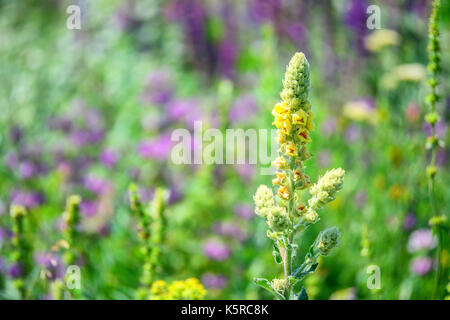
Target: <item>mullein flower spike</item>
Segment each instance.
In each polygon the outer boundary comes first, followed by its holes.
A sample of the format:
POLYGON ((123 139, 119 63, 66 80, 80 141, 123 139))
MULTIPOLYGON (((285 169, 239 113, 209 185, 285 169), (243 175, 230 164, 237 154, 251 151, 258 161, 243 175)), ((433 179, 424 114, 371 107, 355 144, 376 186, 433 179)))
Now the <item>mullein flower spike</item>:
POLYGON ((136 214, 138 219, 138 235, 142 242, 141 251, 144 257, 141 279, 140 278, 141 285, 136 294, 139 299, 145 299, 151 296, 152 284, 153 286, 156 270, 160 263, 161 246, 164 240, 165 228, 166 224, 164 214, 165 204, 167 200, 167 191, 158 188, 155 192, 154 198, 150 205, 145 207, 140 201, 138 194, 138 189, 136 185, 132 184, 129 188, 130 205, 132 212, 136 214))
POLYGON ((26 294, 25 281, 27 276, 29 273, 31 266, 30 267, 31 246, 30 242, 27 240, 25 232, 25 227, 27 215, 26 209, 22 206, 16 205, 12 205, 10 209, 10 215, 13 221, 13 231, 14 235, 12 241, 14 248, 12 256, 13 263, 19 268, 19 274, 13 283, 16 288, 19 292, 21 299, 26 299, 26 294))
POLYGON ((255 279, 256 283, 267 289, 280 299, 303 298, 308 295, 296 285, 305 275, 314 271, 317 266, 318 255, 327 255, 338 244, 339 234, 336 228, 323 231, 313 245, 312 252, 308 252, 304 263, 292 273, 292 259, 296 254, 297 246, 294 242, 294 236, 298 233, 319 220, 318 210, 331 201, 335 199, 336 194, 342 187, 345 172, 341 168, 329 170, 313 187, 309 176, 305 172, 304 162, 311 157, 307 149, 307 144, 311 142, 311 133, 314 129, 313 118, 309 97, 310 81, 310 65, 303 53, 296 53, 287 66, 283 82, 283 88, 280 94, 282 101, 276 104, 272 111, 277 132, 276 142, 280 145, 279 155, 271 164, 277 169, 276 176, 272 181, 276 192, 264 185, 259 187, 254 197, 255 207, 255 213, 266 220, 269 228, 267 235, 274 243, 275 248, 274 255, 276 261, 283 264, 284 272, 284 279, 274 279, 270 282, 265 279, 255 279), (302 191, 309 189, 312 196, 307 205, 302 200, 302 191))

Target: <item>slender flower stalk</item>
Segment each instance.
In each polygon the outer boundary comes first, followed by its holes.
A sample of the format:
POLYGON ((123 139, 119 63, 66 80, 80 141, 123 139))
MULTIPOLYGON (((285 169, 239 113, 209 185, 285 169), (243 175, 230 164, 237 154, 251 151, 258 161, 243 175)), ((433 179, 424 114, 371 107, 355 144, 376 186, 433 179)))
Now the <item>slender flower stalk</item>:
POLYGON ((309 159, 310 155, 306 146, 311 142, 310 133, 314 130, 313 115, 309 98, 310 77, 309 64, 303 53, 296 53, 287 67, 281 94, 282 101, 275 106, 272 112, 277 130, 277 141, 280 146, 279 155, 271 164, 277 169, 276 178, 272 180, 276 193, 263 184, 259 187, 254 197, 256 208, 255 213, 265 219, 269 227, 267 233, 268 237, 274 241, 274 254, 275 261, 283 266, 284 279, 274 279, 270 282, 265 279, 255 279, 256 283, 273 293, 278 299, 307 299, 306 289, 298 287, 301 280, 308 274, 314 272, 318 265, 317 260, 320 255, 327 255, 338 245, 340 236, 338 230, 334 227, 321 232, 306 255, 305 260, 298 268, 293 271, 293 260, 297 253, 298 246, 295 242, 295 236, 319 220, 318 210, 334 199, 336 194, 342 187, 345 172, 341 168, 330 170, 313 186, 310 180, 310 176, 306 175, 304 162, 309 159), (306 205, 303 201, 307 188, 312 196, 306 205))
POLYGON ((429 221, 433 228, 438 240, 437 258, 438 264, 435 279, 435 284, 433 292, 433 299, 438 298, 438 293, 442 267, 441 265, 442 237, 442 226, 447 220, 445 215, 439 216, 434 197, 434 185, 435 177, 438 171, 436 164, 437 151, 439 146, 443 144, 436 133, 436 124, 439 120, 439 115, 436 110, 436 106, 440 99, 440 97, 437 92, 437 88, 439 84, 439 74, 441 70, 440 43, 439 36, 438 19, 440 0, 434 0, 432 4, 432 9, 429 21, 428 38, 429 38, 428 49, 429 62, 428 64, 429 78, 427 82, 429 87, 430 92, 426 98, 426 103, 429 107, 429 111, 425 117, 426 121, 431 125, 431 136, 427 137, 426 147, 431 150, 431 157, 430 162, 426 168, 429 195, 433 216, 429 221))
MULTIPOLYGON (((81 197, 78 195, 72 195, 67 198, 65 210, 63 213, 63 242, 66 249, 63 255, 63 260, 67 266, 74 265, 79 257, 79 235, 78 226, 80 222, 80 211, 81 197)), ((63 292, 60 290, 62 286, 60 285, 56 285, 52 290, 58 300, 63 297, 63 292)), ((75 299, 80 299, 80 291, 75 289, 71 290, 68 290, 71 297, 75 299)), ((69 273, 66 277, 70 277, 69 273)))
POLYGON ((10 209, 10 215, 13 221, 13 231, 14 235, 12 241, 14 248, 12 255, 13 265, 18 270, 16 279, 14 279, 14 286, 18 289, 21 299, 26 299, 26 292, 25 281, 30 271, 31 267, 30 262, 32 249, 31 244, 26 237, 25 228, 27 217, 27 210, 22 206, 16 205, 12 205, 10 209))
POLYGON ((137 186, 133 184, 129 188, 130 205, 131 209, 138 217, 138 235, 142 242, 141 250, 144 257, 144 261, 142 273, 140 280, 141 286, 137 292, 138 299, 144 299, 148 297, 155 279, 155 273, 160 261, 161 246, 164 240, 164 236, 166 224, 164 214, 165 205, 167 198, 166 190, 161 189, 157 189, 153 200, 150 206, 144 207, 140 200, 137 191, 137 186))

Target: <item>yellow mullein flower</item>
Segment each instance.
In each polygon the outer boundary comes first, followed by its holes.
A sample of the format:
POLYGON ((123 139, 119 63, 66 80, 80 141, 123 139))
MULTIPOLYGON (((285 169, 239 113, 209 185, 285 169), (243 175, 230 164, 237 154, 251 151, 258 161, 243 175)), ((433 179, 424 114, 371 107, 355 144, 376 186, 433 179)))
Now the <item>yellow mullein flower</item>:
POLYGON ((307 129, 303 129, 299 128, 297 132, 297 136, 299 139, 301 143, 305 144, 310 142, 311 141, 309 135, 309 131, 307 129))
POLYGON ((304 175, 302 171, 300 166, 298 166, 294 171, 294 181, 298 181, 303 179, 304 175))
POLYGON ((283 186, 278 189, 278 195, 282 198, 286 200, 288 200, 290 197, 290 192, 288 186, 283 186))
POLYGON ((297 212, 297 213, 301 215, 305 213, 307 208, 304 202, 300 202, 297 206, 296 208, 297 212))
POLYGON ((291 141, 286 145, 285 150, 286 154, 293 157, 296 156, 297 156, 298 150, 298 149, 294 142, 291 141))
POLYGON ((277 157, 272 163, 273 166, 278 168, 279 169, 286 169, 287 167, 287 162, 285 158, 283 157, 277 157))
POLYGON ((285 135, 282 130, 277 130, 277 136, 276 140, 279 145, 280 143, 280 145, 286 141, 286 139, 285 135))
POLYGON ((277 129, 281 130, 283 133, 287 135, 290 134, 292 127, 291 121, 287 118, 280 117, 276 117, 274 124, 276 125, 277 129))
POLYGON ((314 118, 314 114, 310 111, 308 111, 307 114, 308 115, 306 127, 309 131, 314 131, 315 127, 313 122, 314 118))
POLYGON ((287 180, 285 172, 276 172, 276 174, 277 178, 273 179, 272 182, 273 185, 285 185, 287 181, 287 180))
POLYGON ((283 116, 288 114, 289 110, 289 108, 288 104, 284 102, 279 102, 281 103, 277 103, 273 109, 272 113, 275 117, 279 116, 283 116))
POLYGON ((292 115, 292 122, 297 125, 304 127, 307 125, 307 121, 308 115, 303 109, 299 109, 296 113, 292 115))

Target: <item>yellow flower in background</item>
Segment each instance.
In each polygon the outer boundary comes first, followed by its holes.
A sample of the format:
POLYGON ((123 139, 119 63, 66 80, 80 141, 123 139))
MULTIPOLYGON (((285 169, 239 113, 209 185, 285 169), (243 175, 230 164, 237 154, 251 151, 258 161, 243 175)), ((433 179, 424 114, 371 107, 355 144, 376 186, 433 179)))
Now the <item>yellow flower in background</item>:
POLYGON ((399 200, 403 198, 406 194, 406 190, 404 186, 397 184, 395 184, 391 186, 389 190, 389 195, 392 200, 399 200))
POLYGON ((374 31, 370 34, 366 36, 364 40, 364 44, 367 49, 372 52, 377 52, 387 47, 392 46, 398 45, 400 42, 400 35, 396 31, 387 29, 379 29, 374 31))
POLYGON ((355 100, 347 102, 343 107, 343 113, 344 117, 354 121, 361 122, 368 122, 373 124, 377 123, 379 119, 372 101, 365 99, 358 99, 360 100, 355 100))
POLYGON ((410 64, 403 64, 395 67, 383 76, 380 80, 380 86, 386 89, 390 90, 394 89, 398 86, 400 82, 406 82, 419 83, 425 80, 426 76, 426 67, 418 63, 412 63, 410 64))

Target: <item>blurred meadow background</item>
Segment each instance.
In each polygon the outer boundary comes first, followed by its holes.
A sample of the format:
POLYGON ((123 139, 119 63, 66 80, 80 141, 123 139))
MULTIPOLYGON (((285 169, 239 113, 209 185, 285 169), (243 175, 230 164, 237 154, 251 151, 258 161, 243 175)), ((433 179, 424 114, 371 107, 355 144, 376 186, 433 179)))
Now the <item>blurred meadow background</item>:
MULTIPOLYGON (((172 130, 179 128, 193 129, 193 122, 201 119, 204 128, 273 129, 271 109, 278 102, 285 67, 293 53, 303 51, 311 64, 311 91, 316 130, 312 133, 311 154, 306 171, 315 180, 332 166, 347 170, 343 189, 321 216, 321 221, 307 231, 300 246, 304 251, 321 229, 336 225, 342 233, 341 244, 332 255, 320 261, 318 271, 303 282, 311 299, 422 299, 445 298, 448 293, 450 254, 445 226, 440 251, 428 220, 434 215, 429 197, 426 167, 431 156, 425 145, 432 128, 425 122, 427 85, 427 34, 431 0, 368 1, 362 0, 170 0, 26 1, 0 0, 0 299, 58 299, 55 289, 64 278, 67 265, 76 264, 81 268, 81 289, 65 298, 88 299, 135 299, 147 261, 138 216, 130 207, 128 188, 134 182, 138 197, 143 204, 151 202, 158 187, 166 190, 162 241, 158 242, 160 253, 154 265, 154 279, 170 283, 195 277, 196 288, 205 288, 198 296, 205 299, 270 299, 270 295, 253 283, 253 277, 281 275, 282 269, 273 262, 271 241, 266 237, 266 224, 254 215, 253 195, 260 183, 269 184, 273 176, 260 175, 259 165, 175 165, 170 159, 172 130), (72 195, 80 195, 79 214, 73 232, 67 232, 66 199, 72 195), (381 10, 381 30, 369 30, 366 25, 368 5, 377 4, 381 10), (81 7, 81 30, 71 30, 66 27, 69 4, 81 7), (18 229, 9 213, 14 204, 26 208, 26 223, 18 229), (370 265, 380 267, 380 289, 368 289, 370 265), (15 234, 20 232, 22 246, 18 253, 15 234), (436 284, 438 260, 442 271, 436 284)), ((441 100, 436 107, 441 116, 436 126, 437 136, 446 143, 450 116, 450 54, 450 1, 442 1, 439 19, 442 51, 441 100)), ((434 196, 437 213, 446 215, 450 204, 448 147, 442 143, 437 152, 434 196)))

